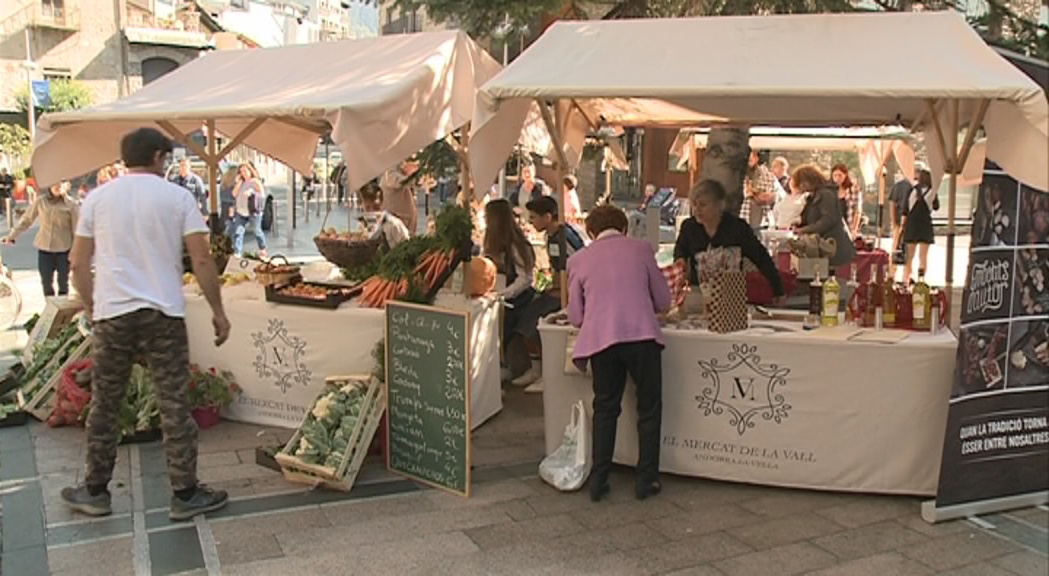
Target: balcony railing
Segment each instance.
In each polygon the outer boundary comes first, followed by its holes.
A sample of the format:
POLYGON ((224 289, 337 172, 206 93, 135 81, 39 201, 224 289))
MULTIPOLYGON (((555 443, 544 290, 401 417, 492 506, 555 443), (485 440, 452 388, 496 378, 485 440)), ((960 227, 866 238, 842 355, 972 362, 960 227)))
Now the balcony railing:
POLYGON ((80 13, 78 9, 74 8, 55 6, 51 4, 42 4, 40 5, 31 5, 28 12, 29 20, 28 24, 37 28, 44 28, 67 31, 78 31, 80 27, 80 13))

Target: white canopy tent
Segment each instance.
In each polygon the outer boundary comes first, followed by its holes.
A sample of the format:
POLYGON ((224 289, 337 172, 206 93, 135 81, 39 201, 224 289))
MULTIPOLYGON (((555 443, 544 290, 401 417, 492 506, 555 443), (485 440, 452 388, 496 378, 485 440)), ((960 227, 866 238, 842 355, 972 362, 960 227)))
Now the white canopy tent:
MULTIPOLYGON (((142 126, 159 126, 199 155, 209 165, 213 187, 219 160, 240 142, 283 162, 300 172, 310 174, 319 136, 330 131, 332 140, 339 146, 348 167, 348 186, 353 190, 432 142, 445 137, 471 120, 477 87, 495 75, 502 67, 461 31, 436 32, 263 49, 213 52, 171 73, 132 95, 114 102, 78 111, 44 116, 39 122, 32 166, 40 182, 53 182, 90 171, 119 157, 119 140, 126 132, 142 126), (204 127, 232 138, 220 152, 209 136, 209 150, 202 150, 185 136, 204 127)), ((216 210, 217 194, 212 194, 212 212, 216 210)))
MULTIPOLYGON (((954 12, 923 12, 564 22, 557 22, 524 53, 480 89, 472 127, 470 157, 475 183, 490 183, 517 140, 532 103, 538 103, 552 137, 562 144, 554 149, 563 170, 575 166, 581 152, 579 130, 622 124, 638 108, 662 112, 639 124, 694 126, 723 124, 788 127, 905 125, 925 132, 934 181, 945 172, 954 175, 966 162, 981 126, 987 137, 986 156, 1023 183, 1041 190, 1049 190, 1049 104, 1041 88, 985 44, 960 15, 954 12), (923 38, 920 51, 910 42, 886 42, 891 38, 923 38), (965 123, 970 127, 960 146, 958 135, 965 123)), ((952 234, 956 177, 950 178, 949 227, 952 234)), ((948 251, 948 281, 950 285, 953 252, 948 251)))

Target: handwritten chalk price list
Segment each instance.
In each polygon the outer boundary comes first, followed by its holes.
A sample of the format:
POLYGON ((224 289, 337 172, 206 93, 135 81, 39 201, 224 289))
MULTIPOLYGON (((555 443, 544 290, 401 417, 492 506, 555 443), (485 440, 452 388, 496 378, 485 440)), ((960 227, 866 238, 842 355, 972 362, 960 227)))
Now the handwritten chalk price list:
POLYGON ((470 482, 469 367, 469 314, 465 312, 391 302, 386 307, 386 373, 388 409, 388 466, 393 471, 423 482, 467 496, 470 482))

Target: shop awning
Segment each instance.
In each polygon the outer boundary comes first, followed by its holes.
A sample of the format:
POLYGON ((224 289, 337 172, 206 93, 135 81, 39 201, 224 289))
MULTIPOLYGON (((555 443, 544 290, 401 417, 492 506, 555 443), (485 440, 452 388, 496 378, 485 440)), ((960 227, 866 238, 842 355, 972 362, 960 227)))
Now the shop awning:
POLYGON ((40 182, 51 182, 81 174, 119 158, 119 139, 133 128, 162 124, 185 135, 200 129, 207 121, 214 121, 216 130, 307 174, 312 171, 318 136, 330 130, 349 167, 349 187, 356 188, 398 162, 471 120, 477 87, 495 75, 501 66, 461 31, 444 31, 266 49, 219 51, 203 56, 120 100, 78 111, 44 116, 39 122, 32 166, 40 182))
POLYGON ((515 61, 482 87, 471 133, 471 166, 477 184, 492 181, 512 147, 534 101, 554 101, 552 121, 560 129, 569 164, 578 160, 574 131, 606 125, 714 125, 722 123, 791 127, 904 125, 925 131, 933 171, 943 173, 942 149, 932 127, 936 117, 941 127, 951 125, 949 114, 956 102, 962 126, 985 111, 982 122, 987 138, 987 157, 1027 184, 1043 190, 1049 188, 1049 105, 1041 88, 986 45, 959 14, 952 12, 886 13, 563 22, 556 23, 515 61), (637 112, 658 113, 643 120, 637 112))

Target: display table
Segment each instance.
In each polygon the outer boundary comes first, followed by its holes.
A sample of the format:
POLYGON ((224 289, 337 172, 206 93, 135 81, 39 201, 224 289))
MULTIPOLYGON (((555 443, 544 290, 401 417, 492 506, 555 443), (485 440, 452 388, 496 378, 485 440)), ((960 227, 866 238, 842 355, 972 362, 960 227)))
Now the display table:
MULTIPOLYGON (((335 310, 265 303, 261 288, 254 283, 223 289, 224 305, 232 326, 230 339, 220 348, 215 348, 210 308, 201 296, 187 296, 187 321, 191 361, 205 368, 212 367, 231 370, 244 391, 223 415, 233 420, 289 428, 299 427, 306 412, 322 389, 326 376, 371 373, 375 364, 371 354, 377 342, 384 337, 384 310, 357 307, 351 302, 335 310)), ((472 330, 471 418, 474 429, 502 410, 499 366, 498 325, 498 305, 495 301, 478 299, 469 302, 472 330)), ((466 302, 460 299, 447 305, 461 308, 466 302)))
MULTIPOLYGON (((838 330, 774 333, 768 328, 752 328, 750 332, 722 335, 701 331, 665 329, 666 348, 663 353, 663 402, 661 471, 685 475, 779 486, 863 492, 932 495, 936 490, 957 342, 948 331, 937 335, 913 333, 897 344, 849 341, 838 330)), ((590 377, 565 371, 565 356, 569 327, 540 324, 543 351, 545 447, 548 454, 557 449, 574 403, 584 399, 591 409, 593 396, 590 377)), ((637 459, 636 396, 633 383, 628 384, 618 425, 615 461, 633 466, 637 459)))

